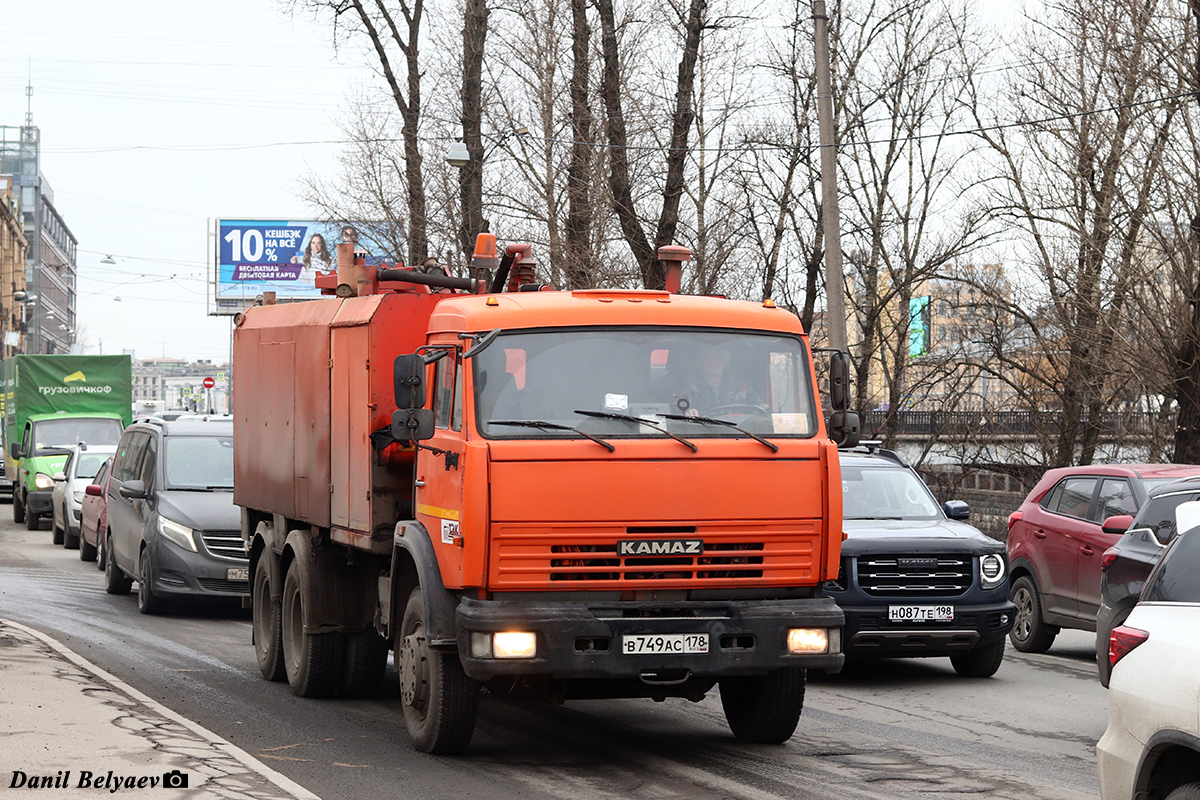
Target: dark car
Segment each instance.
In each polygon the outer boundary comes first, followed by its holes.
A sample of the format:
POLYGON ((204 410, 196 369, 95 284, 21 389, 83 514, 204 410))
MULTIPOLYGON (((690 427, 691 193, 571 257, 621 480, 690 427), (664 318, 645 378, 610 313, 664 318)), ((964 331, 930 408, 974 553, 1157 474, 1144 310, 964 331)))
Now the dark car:
POLYGON ((128 594, 135 579, 138 583, 138 608, 143 613, 159 613, 170 600, 239 600, 248 593, 248 563, 240 533, 240 511, 233 503, 233 423, 225 421, 197 421, 175 422, 151 421, 130 426, 121 439, 110 473, 106 494, 105 576, 108 593, 128 594))
POLYGON ((1161 485, 1152 490, 1146 503, 1140 510, 1125 534, 1103 554, 1101 564, 1100 604, 1096 619, 1098 671, 1101 685, 1108 686, 1111 669, 1108 656, 1112 630, 1123 624, 1136 604, 1147 578, 1162 556, 1167 544, 1175 538, 1177 531, 1176 509, 1185 502, 1200 500, 1200 478, 1189 478, 1161 485))
POLYGON ((1009 600, 1004 546, 962 521, 969 517, 969 506, 963 501, 950 501, 941 507, 918 474, 897 454, 869 443, 839 452, 843 487, 843 528, 842 561, 838 580, 825 583, 825 592, 837 602, 845 614, 842 649, 848 657, 949 657, 958 674, 975 678, 993 676, 1002 662, 1006 636, 1014 621, 1014 607, 1009 600))

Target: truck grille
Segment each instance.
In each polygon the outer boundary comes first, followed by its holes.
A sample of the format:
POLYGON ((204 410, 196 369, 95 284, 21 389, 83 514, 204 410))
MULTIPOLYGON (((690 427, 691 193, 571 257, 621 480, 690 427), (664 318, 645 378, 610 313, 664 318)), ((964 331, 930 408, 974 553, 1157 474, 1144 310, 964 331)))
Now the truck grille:
POLYGON ((911 597, 919 595, 930 596, 954 596, 962 594, 969 590, 973 581, 973 560, 970 556, 948 554, 909 556, 888 555, 859 556, 857 560, 857 578, 859 586, 867 595, 911 597))
POLYGON ((648 526, 610 527, 606 530, 534 525, 496 525, 491 562, 491 583, 496 588, 536 588, 540 587, 604 589, 714 587, 751 583, 757 586, 810 585, 816 581, 821 559, 821 537, 816 521, 789 525, 691 526, 663 526, 657 530, 648 526), (618 541, 634 539, 657 540, 702 539, 704 552, 694 555, 621 555, 618 550, 618 541))
POLYGON ((221 557, 242 560, 246 560, 245 543, 242 538, 240 531, 203 531, 202 538, 206 549, 213 555, 221 557))

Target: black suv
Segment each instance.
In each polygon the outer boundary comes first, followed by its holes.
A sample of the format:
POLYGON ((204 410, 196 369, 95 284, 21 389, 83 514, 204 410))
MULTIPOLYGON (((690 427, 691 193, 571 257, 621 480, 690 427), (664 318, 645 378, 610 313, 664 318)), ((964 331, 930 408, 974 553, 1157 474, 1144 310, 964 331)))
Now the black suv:
POLYGON ((240 511, 233 503, 233 438, 232 421, 169 421, 153 420, 130 425, 120 440, 107 487, 107 522, 104 548, 106 588, 110 594, 128 594, 135 579, 138 583, 138 608, 143 613, 160 613, 170 599, 215 599, 238 600, 248 593, 248 562, 240 532, 240 511))
POLYGON ((1101 566, 1100 603, 1096 621, 1097 663, 1100 682, 1107 688, 1111 671, 1109 652, 1111 631, 1123 623, 1137 603, 1147 578, 1177 533, 1176 509, 1183 503, 1200 499, 1200 478, 1185 478, 1155 487, 1123 536, 1102 554, 1101 566))
POLYGON ((1006 635, 1013 625, 1016 607, 1009 601, 1005 546, 962 521, 969 517, 969 505, 959 500, 940 506, 918 474, 897 454, 871 443, 840 451, 845 538, 838 580, 825 583, 824 590, 844 611, 843 649, 847 657, 949 657, 958 675, 987 678, 997 671, 1003 659, 1006 635))

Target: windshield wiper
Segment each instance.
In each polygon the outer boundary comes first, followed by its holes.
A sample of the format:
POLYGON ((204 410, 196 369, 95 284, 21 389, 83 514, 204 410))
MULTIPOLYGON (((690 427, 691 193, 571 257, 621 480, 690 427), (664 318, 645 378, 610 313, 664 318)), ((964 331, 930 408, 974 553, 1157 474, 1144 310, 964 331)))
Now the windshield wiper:
POLYGON ((567 425, 544 421, 508 420, 491 420, 486 424, 556 430, 563 430, 572 431, 606 448, 610 453, 615 451, 615 447, 607 441, 571 426, 567 425))
POLYGON ((730 427, 759 442, 770 448, 773 453, 777 453, 779 449, 775 444, 731 422, 715 418, 700 416, 692 416, 669 414, 655 414, 657 416, 672 420, 730 427))
POLYGON ((611 412, 601 412, 575 409, 573 413, 579 414, 590 417, 619 420, 644 425, 666 435, 690 448, 693 453, 697 452, 697 446, 691 442, 667 430, 657 423, 636 416, 611 412))

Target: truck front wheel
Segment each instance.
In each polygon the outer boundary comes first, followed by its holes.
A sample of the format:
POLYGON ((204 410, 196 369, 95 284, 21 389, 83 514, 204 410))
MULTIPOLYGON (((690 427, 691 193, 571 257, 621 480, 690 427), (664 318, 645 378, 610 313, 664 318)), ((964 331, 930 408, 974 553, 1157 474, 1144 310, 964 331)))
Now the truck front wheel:
POLYGON ((13 521, 19 524, 25 522, 25 505, 21 494, 18 490, 14 489, 12 506, 13 510, 13 521))
POLYGON ((806 679, 805 670, 798 668, 782 668, 762 676, 725 678, 719 681, 721 702, 729 726, 736 738, 748 742, 777 744, 787 741, 795 731, 803 708, 806 679))
POLYGON ((270 581, 270 554, 265 552, 259 556, 255 569, 252 600, 253 626, 253 634, 256 657, 261 674, 269 681, 284 681, 287 677, 284 661, 282 645, 281 602, 271 600, 272 589, 270 581))
POLYGON ((303 585, 300 566, 294 559, 289 566, 284 584, 281 607, 283 661, 288 681, 294 694, 303 697, 327 697, 335 692, 340 678, 341 658, 341 634, 337 632, 317 634, 305 632, 303 622, 303 608, 306 601, 306 591, 311 588, 303 585))
POLYGON ((421 589, 417 586, 408 598, 400 627, 395 640, 395 661, 399 674, 403 714, 407 730, 416 748, 426 753, 458 753, 466 750, 472 737, 478 714, 480 685, 466 675, 456 654, 440 652, 429 648, 425 628, 425 611, 421 589))

